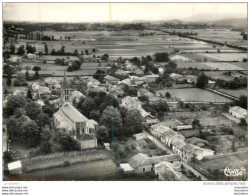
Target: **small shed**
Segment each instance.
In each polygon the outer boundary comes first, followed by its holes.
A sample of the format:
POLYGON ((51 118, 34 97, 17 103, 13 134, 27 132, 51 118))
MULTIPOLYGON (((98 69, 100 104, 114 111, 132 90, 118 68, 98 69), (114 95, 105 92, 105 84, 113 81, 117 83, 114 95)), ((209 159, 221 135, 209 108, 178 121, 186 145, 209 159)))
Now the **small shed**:
POLYGON ((12 175, 22 174, 22 166, 21 161, 14 161, 16 162, 9 163, 8 166, 9 173, 12 175))
POLYGON ((121 170, 122 168, 124 172, 130 172, 134 171, 134 168, 132 167, 131 166, 129 163, 122 163, 124 164, 120 164, 121 170))
POLYGON ((104 143, 104 145, 105 149, 110 150, 110 144, 108 143, 104 143))
POLYGON ((138 141, 146 138, 146 135, 143 133, 137 133, 139 134, 134 134, 133 137, 136 141, 138 141))

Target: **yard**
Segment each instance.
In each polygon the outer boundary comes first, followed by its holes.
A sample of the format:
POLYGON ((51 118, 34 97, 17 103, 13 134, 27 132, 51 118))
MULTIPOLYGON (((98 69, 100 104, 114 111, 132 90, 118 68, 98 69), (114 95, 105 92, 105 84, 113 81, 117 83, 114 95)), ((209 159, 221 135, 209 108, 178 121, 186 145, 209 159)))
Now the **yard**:
POLYGON ((237 177, 231 177, 225 176, 224 171, 225 168, 234 169, 247 169, 247 161, 248 157, 247 152, 237 152, 233 153, 230 153, 222 155, 216 155, 209 157, 206 158, 200 161, 196 162, 200 170, 205 171, 206 174, 209 174, 210 179, 215 180, 213 179, 220 180, 245 180, 247 179, 246 170, 244 171, 242 176, 240 175, 237 177))

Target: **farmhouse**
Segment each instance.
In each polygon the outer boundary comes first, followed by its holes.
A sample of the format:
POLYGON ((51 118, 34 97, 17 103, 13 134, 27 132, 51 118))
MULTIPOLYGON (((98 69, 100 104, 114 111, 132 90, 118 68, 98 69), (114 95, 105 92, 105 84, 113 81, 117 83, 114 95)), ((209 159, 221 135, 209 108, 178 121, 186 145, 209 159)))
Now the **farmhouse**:
POLYGON ((234 106, 234 107, 229 108, 229 113, 233 116, 240 119, 242 118, 246 120, 247 122, 247 110, 238 106, 234 106))
POLYGON ((129 163, 131 167, 133 167, 135 172, 137 173, 150 172, 154 171, 154 166, 159 163, 163 161, 169 162, 177 166, 180 166, 181 161, 181 157, 180 156, 175 154, 173 155, 167 155, 151 157, 150 158, 147 154, 139 153, 137 154, 128 160, 129 163))

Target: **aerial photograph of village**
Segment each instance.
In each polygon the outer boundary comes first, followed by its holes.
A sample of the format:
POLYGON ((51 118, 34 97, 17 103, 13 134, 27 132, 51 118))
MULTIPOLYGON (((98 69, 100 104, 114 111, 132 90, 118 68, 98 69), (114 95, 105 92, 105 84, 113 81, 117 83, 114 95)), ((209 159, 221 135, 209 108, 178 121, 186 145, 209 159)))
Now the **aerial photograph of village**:
POLYGON ((205 4, 197 3, 98 3, 3 3, 2 43, 2 135, 3 181, 197 181, 247 181, 248 149, 247 86, 248 80, 248 42, 247 3, 209 3, 205 4))

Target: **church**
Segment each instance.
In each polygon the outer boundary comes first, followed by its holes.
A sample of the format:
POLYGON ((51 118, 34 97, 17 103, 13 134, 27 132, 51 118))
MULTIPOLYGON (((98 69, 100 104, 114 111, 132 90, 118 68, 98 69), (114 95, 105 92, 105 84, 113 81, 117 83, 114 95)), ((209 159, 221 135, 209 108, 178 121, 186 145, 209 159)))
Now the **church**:
POLYGON ((64 78, 62 83, 61 100, 59 109, 55 114, 54 112, 53 118, 54 126, 57 128, 61 129, 65 129, 70 135, 74 137, 79 144, 81 149, 94 148, 98 147, 97 146, 97 140, 95 136, 96 128, 98 124, 97 122, 91 119, 90 120, 87 118, 76 109, 72 104, 70 97, 71 95, 71 91, 70 86, 67 80, 65 73, 64 74, 64 78))

